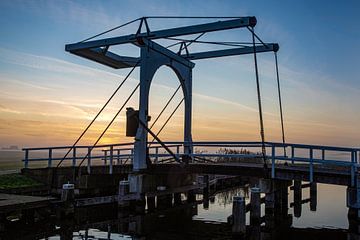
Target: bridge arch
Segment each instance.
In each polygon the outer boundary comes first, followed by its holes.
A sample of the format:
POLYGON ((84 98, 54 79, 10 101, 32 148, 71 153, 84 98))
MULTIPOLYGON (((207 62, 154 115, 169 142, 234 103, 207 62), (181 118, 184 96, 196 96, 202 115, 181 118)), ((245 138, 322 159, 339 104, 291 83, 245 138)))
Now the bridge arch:
MULTIPOLYGON (((160 67, 165 66, 169 67, 176 75, 180 83, 184 98, 184 154, 188 154, 192 153, 192 138, 191 134, 192 112, 192 69, 195 65, 188 60, 180 61, 173 57, 155 50, 147 46, 141 46, 140 67, 140 81, 139 118, 147 127, 147 122, 149 110, 149 99, 150 87, 154 76, 160 67)), ((133 166, 134 170, 147 169, 147 160, 146 162, 147 150, 148 134, 145 128, 140 125, 135 138, 134 151, 134 157, 133 166)))

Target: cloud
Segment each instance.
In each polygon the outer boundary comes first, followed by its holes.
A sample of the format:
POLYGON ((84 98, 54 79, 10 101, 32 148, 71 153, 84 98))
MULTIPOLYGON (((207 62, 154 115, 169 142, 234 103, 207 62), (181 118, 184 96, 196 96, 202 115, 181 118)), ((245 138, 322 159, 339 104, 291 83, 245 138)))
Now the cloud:
POLYGON ((17 114, 22 114, 25 113, 14 109, 4 107, 3 105, 0 105, 0 112, 3 112, 17 114))

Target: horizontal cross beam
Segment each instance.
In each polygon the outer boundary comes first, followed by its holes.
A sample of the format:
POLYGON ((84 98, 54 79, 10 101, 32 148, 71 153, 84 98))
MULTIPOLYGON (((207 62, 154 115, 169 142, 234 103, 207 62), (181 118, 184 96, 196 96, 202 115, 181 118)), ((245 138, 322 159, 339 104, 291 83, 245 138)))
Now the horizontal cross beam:
MULTIPOLYGON (((250 54, 254 52, 254 48, 252 47, 244 47, 240 48, 236 48, 221 50, 209 51, 205 52, 193 53, 186 55, 187 54, 181 55, 184 57, 190 60, 198 60, 202 59, 213 58, 231 56, 239 55, 250 54)), ((267 45, 256 46, 256 52, 265 52, 274 51, 274 52, 278 51, 280 45, 276 44, 265 44, 267 45)))
MULTIPOLYGON (((155 51, 159 51, 163 54, 189 67, 193 67, 193 63, 188 60, 199 60, 204 59, 230 56, 250 54, 254 52, 253 47, 245 47, 211 51, 194 53, 188 54, 184 54, 180 56, 152 41, 147 40, 146 43, 149 47, 153 48, 155 51)), ((124 68, 133 67, 137 64, 139 66, 142 64, 139 62, 140 58, 132 57, 121 56, 111 52, 110 51, 104 52, 104 50, 100 48, 95 49, 85 49, 74 52, 74 54, 78 55, 105 65, 113 68, 118 69, 124 68)), ((275 42, 270 44, 266 44, 266 46, 256 46, 256 52, 260 53, 265 52, 274 52, 278 51, 279 47, 275 42)))
POLYGON ((256 25, 256 17, 243 17, 238 19, 208 23, 168 29, 155 31, 147 33, 133 34, 117 37, 109 38, 98 40, 68 44, 65 46, 65 50, 73 53, 74 52, 81 49, 96 48, 105 46, 109 46, 130 43, 136 42, 138 38, 157 39, 171 37, 189 35, 207 32, 211 32, 230 29, 246 27, 250 26, 252 27, 256 25))

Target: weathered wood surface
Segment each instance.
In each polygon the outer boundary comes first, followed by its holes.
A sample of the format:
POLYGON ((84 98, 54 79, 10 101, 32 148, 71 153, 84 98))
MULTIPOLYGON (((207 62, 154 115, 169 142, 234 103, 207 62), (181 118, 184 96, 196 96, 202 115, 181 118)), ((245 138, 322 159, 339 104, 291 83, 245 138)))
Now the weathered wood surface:
POLYGON ((26 196, 22 195, 4 194, 0 194, 0 212, 7 212, 17 210, 23 210, 27 209, 36 208, 46 207, 50 205, 50 201, 55 199, 54 198, 48 197, 44 197, 26 196))
MULTIPOLYGON (((208 174, 227 175, 247 177, 258 177, 262 178, 271 175, 271 165, 267 165, 269 169, 265 170, 262 163, 192 163, 185 165, 174 163, 172 164, 152 164, 148 169, 143 171, 143 173, 156 174, 181 173, 208 174)), ((351 171, 350 167, 346 167, 326 166, 318 164, 314 164, 313 172, 314 176, 313 178, 314 182, 349 186, 351 183, 351 171)), ((275 179, 286 180, 296 180, 309 181, 310 177, 308 165, 292 164, 287 165, 279 164, 275 164, 275 179)), ((128 174, 132 172, 132 165, 127 164, 125 165, 117 165, 113 166, 114 170, 114 175, 121 174, 128 174)), ((34 175, 41 176, 47 175, 48 169, 27 169, 23 172, 30 176, 34 175)), ((92 173, 109 175, 107 169, 102 166, 92 166, 92 173)), ((73 168, 62 167, 57 170, 56 174, 69 174, 73 172, 73 168)))

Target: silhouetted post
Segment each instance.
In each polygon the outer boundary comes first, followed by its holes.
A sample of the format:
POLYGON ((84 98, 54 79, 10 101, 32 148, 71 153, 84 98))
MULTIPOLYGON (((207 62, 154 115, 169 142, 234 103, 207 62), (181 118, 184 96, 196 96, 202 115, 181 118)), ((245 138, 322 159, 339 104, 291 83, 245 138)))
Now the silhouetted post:
POLYGON ((235 234, 241 234, 245 235, 246 233, 246 213, 245 198, 242 196, 234 196, 233 199, 232 218, 233 217, 232 222, 233 220, 232 228, 232 232, 235 234))
POLYGON ((119 182, 118 200, 118 205, 123 207, 128 206, 129 206, 129 201, 124 200, 123 198, 127 195, 129 194, 129 181, 125 180, 119 182))
POLYGON ((196 201, 196 196, 193 190, 189 190, 187 193, 187 201, 188 203, 192 203, 196 201))
POLYGON ((207 192, 203 194, 203 208, 207 210, 208 208, 209 210, 209 193, 207 192))
POLYGON ((135 211, 136 213, 140 213, 141 214, 145 212, 146 200, 144 195, 142 194, 141 193, 139 198, 135 200, 134 205, 135 203, 135 211))
POLYGON ((310 210, 312 211, 316 211, 317 207, 317 183, 313 182, 311 183, 310 184, 310 210))
POLYGON ((281 211, 283 216, 287 216, 288 212, 288 182, 285 181, 281 183, 281 211))
MULTIPOLYGON (((162 209, 164 209, 172 206, 172 194, 162 194, 157 196, 157 208, 162 209)), ((166 187, 164 186, 158 186, 157 189, 159 191, 165 191, 166 189, 166 187)))
POLYGON ((62 189, 61 200, 64 202, 73 202, 75 197, 74 194, 74 184, 66 183, 68 184, 63 184, 62 189))
POLYGON ((294 216, 298 218, 301 217, 302 205, 301 203, 302 199, 302 185, 300 180, 294 180, 293 189, 294 203, 293 208, 294 216))
POLYGON ((204 190, 203 188, 204 193, 207 192, 205 193, 209 193, 209 175, 204 175, 203 178, 203 182, 205 185, 204 190))
POLYGON ((148 196, 147 199, 147 208, 149 212, 155 211, 154 210, 156 206, 155 199, 155 197, 153 196, 148 196))
POLYGON ((108 228, 107 235, 107 239, 111 239, 111 226, 109 223, 107 227, 108 228))
POLYGON ((66 216, 74 213, 74 201, 75 197, 74 192, 74 184, 66 183, 68 184, 63 184, 62 189, 61 197, 61 201, 64 203, 64 207, 62 210, 62 214, 64 214, 66 216))
POLYGON ((174 193, 174 205, 180 205, 182 203, 181 198, 181 193, 174 193))
POLYGON ((260 192, 260 188, 256 187, 252 187, 254 188, 251 188, 251 193, 250 204, 251 208, 250 213, 250 224, 256 223, 260 222, 261 212, 261 205, 260 192))

